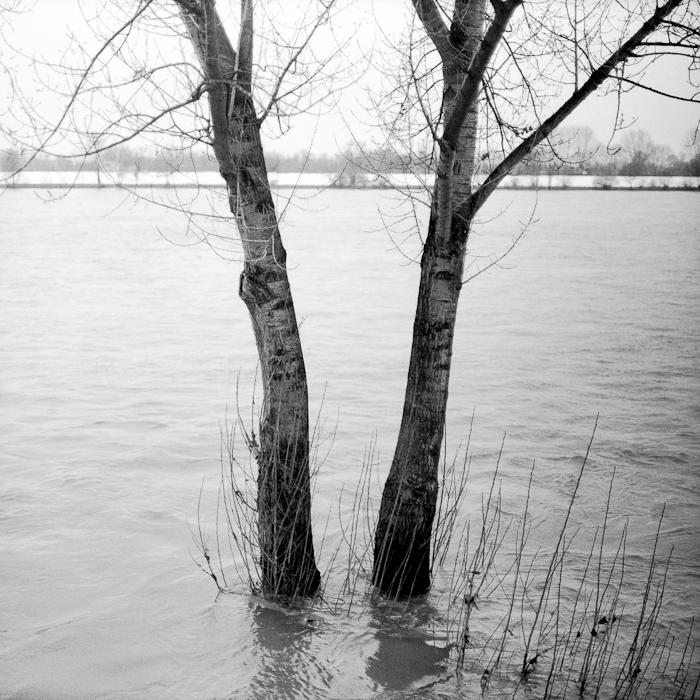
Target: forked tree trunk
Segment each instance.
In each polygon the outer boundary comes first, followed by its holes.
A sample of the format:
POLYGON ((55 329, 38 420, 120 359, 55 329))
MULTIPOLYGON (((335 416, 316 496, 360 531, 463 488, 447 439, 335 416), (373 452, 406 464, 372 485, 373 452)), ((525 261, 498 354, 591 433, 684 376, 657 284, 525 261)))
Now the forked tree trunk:
POLYGON ((250 313, 261 367, 264 397, 258 440, 251 444, 258 465, 258 527, 262 594, 277 596, 308 596, 316 591, 320 583, 320 575, 315 562, 310 512, 309 437, 308 397, 305 367, 286 266, 286 251, 283 247, 268 179, 260 136, 260 125, 251 96, 252 72, 253 13, 251 0, 243 0, 240 38, 237 52, 233 49, 211 0, 176 0, 203 68, 209 100, 214 151, 227 186, 231 211, 235 217, 244 252, 244 267, 240 280, 239 293, 250 313))
POLYGON ((604 62, 557 110, 505 157, 476 191, 471 193, 476 127, 476 105, 482 77, 511 17, 521 0, 490 0, 495 14, 486 32, 482 36, 483 0, 456 0, 452 27, 446 28, 435 0, 413 0, 417 13, 442 60, 445 86, 443 97, 443 134, 440 140, 440 156, 427 237, 421 263, 421 277, 403 415, 395 454, 384 490, 375 536, 373 584, 388 595, 413 595, 426 592, 430 586, 431 538, 438 493, 438 471, 445 420, 454 329, 467 241, 472 219, 503 178, 613 73, 614 69, 629 58, 684 0, 669 0, 654 11, 647 21, 604 62))
MULTIPOLYGON (((425 593, 431 585, 431 539, 438 495, 438 474, 447 403, 454 331, 470 222, 453 214, 455 202, 463 202, 470 196, 476 141, 477 113, 473 105, 468 111, 453 148, 442 150, 432 202, 428 232, 422 256, 420 285, 413 331, 413 339, 401 425, 390 473, 385 483, 375 537, 373 584, 386 594, 403 596, 425 593)), ((443 59, 443 113, 447 124, 453 111, 459 91, 481 38, 484 8, 483 0, 456 2, 449 39, 453 57, 443 59)))

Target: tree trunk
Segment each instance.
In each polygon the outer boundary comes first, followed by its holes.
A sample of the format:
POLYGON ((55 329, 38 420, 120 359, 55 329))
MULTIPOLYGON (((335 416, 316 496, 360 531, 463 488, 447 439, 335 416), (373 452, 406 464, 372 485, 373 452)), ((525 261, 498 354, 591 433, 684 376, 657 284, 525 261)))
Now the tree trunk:
POLYGON ((235 217, 244 252, 244 268, 240 278, 239 293, 250 313, 261 367, 264 397, 257 442, 254 435, 251 444, 258 466, 258 524, 262 594, 276 596, 309 596, 318 589, 321 578, 315 562, 311 523, 310 503, 308 394, 305 367, 286 266, 286 252, 283 246, 265 164, 260 135, 260 125, 251 96, 252 86, 253 9, 251 0, 242 0, 242 15, 238 51, 233 49, 211 0, 177 0, 189 34, 205 72, 210 109, 214 150, 228 190, 230 208, 235 217))
MULTIPOLYGON (((439 462, 444 431, 454 331, 470 222, 453 214, 456 204, 466 201, 470 195, 476 142, 477 113, 475 106, 470 106, 454 145, 442 144, 427 236, 421 262, 421 277, 413 333, 413 340, 401 426, 390 472, 384 487, 375 536, 373 584, 387 595, 417 595, 427 592, 431 584, 430 547, 438 494, 439 462)), ((483 21, 484 1, 456 2, 449 40, 456 57, 443 56, 443 113, 448 124, 481 36, 483 21)))
MULTIPOLYGON (((320 576, 315 563, 310 514, 311 502, 309 468, 309 422, 306 372, 286 266, 286 252, 282 244, 259 137, 248 134, 244 142, 250 144, 247 155, 241 156, 236 174, 237 186, 229 182, 231 208, 236 217, 243 244, 245 260, 238 291, 250 312, 261 366, 264 400, 259 432, 260 445, 254 447, 258 468, 258 518, 263 592, 269 595, 302 596, 313 594, 319 586, 320 576)), ((243 124, 243 132, 259 132, 257 121, 243 124)))
POLYGON ((445 89, 443 95, 443 134, 439 140, 440 154, 427 239, 423 253, 421 279, 404 408, 396 452, 384 490, 375 537, 373 582, 384 594, 405 595, 425 593, 430 587, 430 543, 437 498, 439 460, 444 429, 453 336, 467 240, 473 217, 505 176, 591 94, 655 32, 683 0, 670 0, 659 7, 628 40, 621 44, 553 114, 543 122, 499 163, 475 192, 471 192, 476 134, 476 100, 485 71, 520 0, 492 0, 493 18, 486 32, 482 34, 484 0, 456 0, 452 26, 447 30, 435 0, 413 0, 416 12, 442 60, 445 89))
POLYGON ((455 246, 438 241, 435 232, 435 218, 431 220, 422 260, 419 294, 413 333, 413 341, 401 427, 389 477, 385 483, 375 538, 373 584, 389 595, 415 595, 427 592, 430 586, 430 546, 438 493, 438 471, 445 420, 454 331, 466 245, 466 229, 455 246))
POLYGON ((243 245, 245 261, 238 291, 250 313, 260 361, 264 398, 259 430, 259 445, 253 445, 258 468, 258 518, 263 592, 268 595, 305 596, 315 592, 321 580, 315 563, 310 514, 309 439, 308 395, 305 365, 286 266, 286 252, 282 243, 264 161, 257 121, 243 120, 240 132, 245 148, 239 155, 235 181, 227 180, 231 209, 235 215, 243 245))

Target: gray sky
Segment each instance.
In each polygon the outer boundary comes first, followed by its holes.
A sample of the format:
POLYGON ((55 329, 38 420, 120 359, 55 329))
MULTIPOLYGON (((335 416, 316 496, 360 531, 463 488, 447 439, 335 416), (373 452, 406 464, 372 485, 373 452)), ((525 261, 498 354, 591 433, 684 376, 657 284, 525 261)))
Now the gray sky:
MULTIPOLYGON (((374 79, 371 67, 356 84, 343 90, 338 97, 338 108, 325 112, 322 116, 304 115, 295 118, 289 133, 270 144, 273 149, 285 152, 298 152, 313 143, 313 151, 333 153, 357 139, 364 142, 371 133, 364 108, 367 92, 371 93, 374 79)), ((33 8, 23 15, 12 19, 12 25, 4 28, 8 41, 27 54, 57 59, 66 43, 66 35, 71 31, 87 36, 77 0, 35 0, 25 3, 33 8)), ((622 109, 626 122, 648 131, 656 142, 666 144, 676 151, 680 150, 689 132, 697 126, 700 115, 700 105, 670 99, 638 89, 624 97, 622 109)), ((337 22, 339 28, 352 24, 356 29, 355 41, 364 47, 377 46, 384 40, 382 32, 395 33, 405 26, 403 17, 408 15, 410 0, 358 0, 344 11, 337 22)), ((595 94, 565 122, 592 127, 599 139, 605 142, 611 137, 617 106, 614 97, 595 94)), ((664 61, 662 66, 655 67, 649 76, 650 83, 679 94, 689 95, 693 93, 688 85, 686 67, 682 59, 664 61)), ((89 12, 103 3, 87 0, 83 4, 89 12)), ((223 14, 228 11, 228 0, 219 0, 218 6, 223 14)), ((22 59, 17 59, 13 64, 19 72, 22 76, 22 59)), ((61 98, 53 98, 54 107, 61 103, 61 98)), ((6 80, 1 87, 6 92, 6 80)))

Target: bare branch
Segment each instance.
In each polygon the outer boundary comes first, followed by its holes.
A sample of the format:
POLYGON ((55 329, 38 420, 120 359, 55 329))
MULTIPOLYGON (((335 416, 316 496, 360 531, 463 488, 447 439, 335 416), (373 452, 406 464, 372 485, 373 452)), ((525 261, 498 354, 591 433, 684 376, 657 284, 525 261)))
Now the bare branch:
POLYGON ((116 39, 119 36, 133 26, 136 21, 148 8, 152 4, 153 0, 144 0, 142 6, 133 15, 105 40, 90 61, 88 65, 82 72, 78 83, 71 93, 68 103, 62 112, 59 118, 46 136, 41 141, 39 146, 34 151, 30 157, 16 172, 22 172, 36 157, 36 156, 46 148, 53 137, 58 133, 80 95, 90 73, 100 58, 107 49, 116 39))
POLYGON ((443 61, 446 62, 452 60, 455 53, 451 45, 450 40, 449 31, 442 18, 438 7, 434 0, 412 0, 417 14, 421 21, 428 35, 440 54, 443 61))
MULTIPOLYGON (((254 18, 253 9, 253 0, 241 0, 241 26, 239 34, 239 38, 237 59, 235 65, 235 78, 236 92, 242 90, 249 96, 252 91, 253 53, 253 22, 254 18)), ((236 95, 234 94, 229 111, 229 118, 231 117, 234 104, 236 101, 236 95)))
POLYGON ((222 147, 228 130, 229 106, 234 101, 230 99, 236 75, 237 56, 224 29, 213 0, 203 0, 201 5, 191 0, 176 0, 180 8, 181 15, 210 87, 208 91, 211 119, 214 132, 222 138, 214 138, 214 150, 223 172, 235 172, 235 167, 227 148, 222 147))
POLYGON ((568 100, 514 149, 490 174, 486 180, 458 210, 458 214, 470 221, 505 176, 544 139, 548 136, 591 94, 608 79, 616 67, 632 57, 640 44, 661 25, 666 17, 682 4, 683 0, 669 0, 665 4, 658 7, 654 13, 630 39, 625 42, 600 66, 594 71, 580 89, 576 91, 568 100))
POLYGON ((664 91, 659 90, 622 76, 617 76, 617 80, 643 89, 665 97, 671 98, 677 100, 700 104, 700 100, 697 98, 700 93, 696 93, 693 97, 690 98, 672 94, 664 91))
POLYGON ((457 99, 454 105, 449 119, 444 128, 441 144, 453 151, 456 147, 458 137, 468 113, 477 99, 485 72, 496 49, 516 8, 521 4, 523 0, 508 0, 504 2, 497 0, 491 0, 496 10, 495 17, 487 31, 465 77, 457 99))
POLYGON ((293 88, 280 96, 281 87, 285 79, 292 68, 298 61, 302 53, 308 46, 312 38, 318 29, 327 22, 331 11, 337 0, 330 0, 323 11, 319 16, 306 37, 302 43, 292 54, 278 77, 267 105, 263 110, 260 117, 260 122, 264 121, 278 100, 280 98, 292 93, 293 88))

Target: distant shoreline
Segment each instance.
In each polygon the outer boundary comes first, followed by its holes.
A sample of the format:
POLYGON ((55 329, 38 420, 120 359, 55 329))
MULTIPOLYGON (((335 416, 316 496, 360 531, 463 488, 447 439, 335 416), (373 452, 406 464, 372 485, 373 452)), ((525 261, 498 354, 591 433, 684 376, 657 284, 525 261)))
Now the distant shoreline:
MULTIPOLYGON (((221 189, 225 186, 218 172, 208 171, 198 173, 190 172, 159 173, 133 172, 100 172, 99 177, 96 171, 73 172, 69 171, 25 171, 11 178, 8 173, 0 174, 0 189, 100 189, 104 188, 149 189, 153 188, 164 189, 187 188, 221 189)), ((548 175, 508 175, 499 186, 500 189, 521 190, 555 190, 700 191, 700 177, 682 176, 636 176, 548 175)), ((269 177, 271 186, 276 189, 394 189, 409 189, 432 188, 434 178, 431 174, 424 178, 400 173, 391 173, 375 176, 362 173, 349 178, 346 174, 328 173, 278 173, 270 172, 269 177)))

